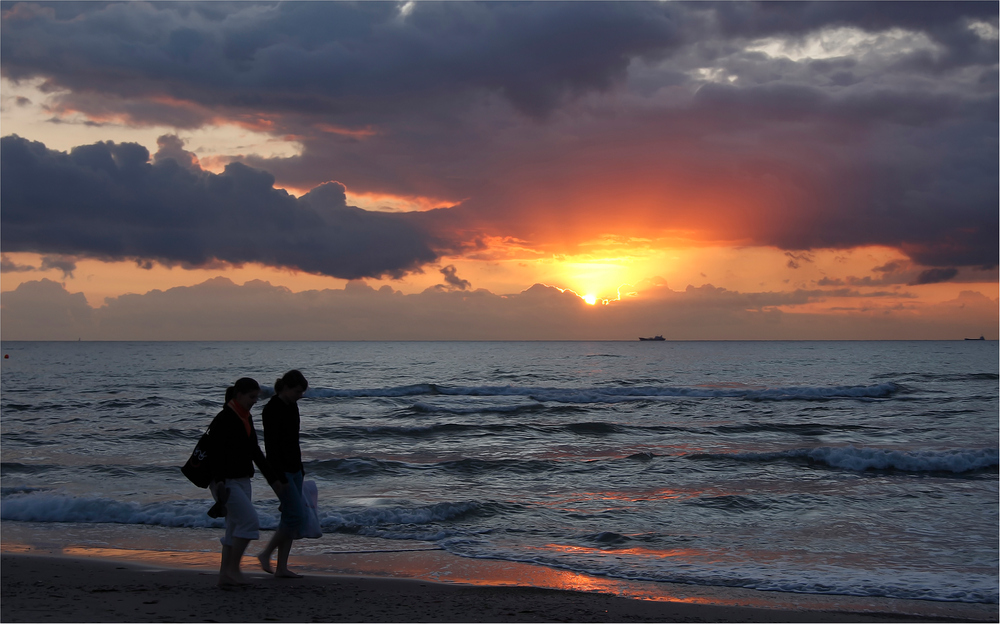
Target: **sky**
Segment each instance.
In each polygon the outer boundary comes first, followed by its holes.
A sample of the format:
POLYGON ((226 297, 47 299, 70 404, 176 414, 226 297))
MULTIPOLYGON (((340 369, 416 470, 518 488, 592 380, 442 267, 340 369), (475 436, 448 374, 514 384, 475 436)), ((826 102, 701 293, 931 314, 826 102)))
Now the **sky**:
POLYGON ((659 334, 674 340, 999 338, 998 5, 994 2, 692 2, 288 2, 3 2, 0 43, 0 333, 5 340, 624 340, 659 334))

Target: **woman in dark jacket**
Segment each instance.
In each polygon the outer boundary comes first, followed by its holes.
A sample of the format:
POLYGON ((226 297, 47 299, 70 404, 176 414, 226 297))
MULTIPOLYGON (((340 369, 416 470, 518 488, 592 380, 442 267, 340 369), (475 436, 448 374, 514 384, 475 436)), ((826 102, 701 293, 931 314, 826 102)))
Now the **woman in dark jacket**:
POLYGON ((225 534, 222 540, 222 557, 219 576, 219 586, 244 584, 248 582, 240 571, 240 562, 250 540, 259 539, 257 513, 252 504, 251 478, 254 474, 253 464, 257 465, 275 492, 280 497, 287 481, 284 474, 271 468, 259 446, 250 411, 259 397, 259 384, 251 378, 242 378, 227 389, 225 406, 212 422, 210 429, 211 450, 209 455, 212 477, 211 491, 217 502, 225 507, 225 534))
POLYGON ((281 516, 278 527, 269 543, 258 556, 262 569, 279 577, 300 579, 300 575, 288 569, 287 562, 293 540, 299 538, 306 511, 302 493, 304 473, 299 442, 300 418, 297 403, 308 387, 308 382, 299 370, 291 370, 275 382, 275 394, 263 409, 262 414, 267 460, 274 469, 282 472, 288 483, 283 495, 279 496, 281 516), (270 560, 275 548, 278 552, 276 569, 272 569, 270 560))

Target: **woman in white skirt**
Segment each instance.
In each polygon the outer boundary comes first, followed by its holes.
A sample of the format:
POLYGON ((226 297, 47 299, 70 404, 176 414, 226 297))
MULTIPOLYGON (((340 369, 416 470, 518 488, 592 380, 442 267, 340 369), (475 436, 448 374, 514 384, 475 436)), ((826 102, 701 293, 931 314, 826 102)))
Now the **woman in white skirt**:
POLYGON ((212 475, 211 491, 219 505, 225 508, 225 536, 221 539, 222 553, 219 577, 219 586, 248 584, 240 569, 241 560, 250 540, 259 539, 257 513, 252 504, 251 480, 254 475, 253 463, 257 465, 277 495, 281 496, 288 482, 284 474, 271 468, 260 448, 250 412, 259 395, 259 384, 251 378, 242 378, 227 389, 225 406, 212 422, 209 435, 211 442, 209 457, 212 475))

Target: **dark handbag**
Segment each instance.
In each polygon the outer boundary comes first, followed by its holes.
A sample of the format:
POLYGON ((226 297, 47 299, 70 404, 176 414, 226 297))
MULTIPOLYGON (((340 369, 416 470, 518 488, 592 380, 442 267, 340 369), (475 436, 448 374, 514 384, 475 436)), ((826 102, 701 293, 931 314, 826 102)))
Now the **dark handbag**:
POLYGON ((230 488, 218 486, 216 493, 216 503, 207 511, 207 515, 212 518, 226 517, 227 512, 226 503, 228 499, 230 488))
POLYGON ((181 469, 182 472, 192 483, 201 488, 207 488, 211 482, 211 473, 209 457, 211 442, 210 434, 212 430, 209 428, 201 437, 190 457, 181 469))

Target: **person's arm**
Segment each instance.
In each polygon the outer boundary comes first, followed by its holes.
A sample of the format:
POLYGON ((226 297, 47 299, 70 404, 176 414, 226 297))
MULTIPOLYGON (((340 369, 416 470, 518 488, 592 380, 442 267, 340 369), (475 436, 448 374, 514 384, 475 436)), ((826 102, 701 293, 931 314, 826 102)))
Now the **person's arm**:
POLYGON ((256 435, 252 440, 252 456, 253 460, 269 484, 274 488, 276 483, 286 484, 288 480, 284 473, 271 466, 257 442, 256 435))

